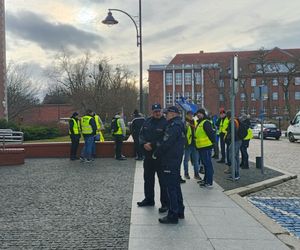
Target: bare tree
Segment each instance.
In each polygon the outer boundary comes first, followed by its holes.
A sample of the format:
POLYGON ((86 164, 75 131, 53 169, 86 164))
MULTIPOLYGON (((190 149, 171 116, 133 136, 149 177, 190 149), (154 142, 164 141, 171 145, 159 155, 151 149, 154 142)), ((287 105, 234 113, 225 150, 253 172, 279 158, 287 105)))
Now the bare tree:
POLYGON ((80 59, 75 59, 66 53, 63 52, 54 63, 55 67, 49 75, 52 79, 55 79, 58 84, 64 88, 69 97, 70 101, 74 107, 83 112, 88 108, 92 109, 103 117, 112 117, 115 112, 122 110, 129 115, 137 105, 137 100, 138 92, 132 72, 128 70, 125 66, 114 67, 105 59, 92 60, 91 56, 86 52, 80 59))
POLYGON ((34 106, 39 103, 38 95, 39 89, 37 83, 33 82, 32 80, 27 66, 23 64, 16 64, 13 62, 9 62, 7 69, 7 84, 8 106, 8 116, 9 120, 14 120, 21 116, 24 111, 28 110, 34 106))

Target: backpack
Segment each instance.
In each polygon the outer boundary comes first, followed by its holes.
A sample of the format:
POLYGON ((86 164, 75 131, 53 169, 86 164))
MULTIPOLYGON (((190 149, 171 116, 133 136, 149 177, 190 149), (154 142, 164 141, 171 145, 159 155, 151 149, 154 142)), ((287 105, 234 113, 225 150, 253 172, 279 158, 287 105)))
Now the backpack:
POLYGON ((118 126, 117 122, 118 118, 113 118, 111 122, 111 132, 112 134, 116 132, 117 132, 118 128, 118 126))
POLYGON ((248 132, 248 126, 243 122, 238 119, 237 119, 239 126, 238 125, 237 135, 240 140, 242 140, 247 136, 248 132))

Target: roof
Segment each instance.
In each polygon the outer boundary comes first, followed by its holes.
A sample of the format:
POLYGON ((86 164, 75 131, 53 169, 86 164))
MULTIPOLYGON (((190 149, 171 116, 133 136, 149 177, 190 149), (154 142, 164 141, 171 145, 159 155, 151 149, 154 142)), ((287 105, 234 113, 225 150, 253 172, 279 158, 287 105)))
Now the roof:
MULTIPOLYGON (((240 60, 250 60, 258 56, 259 50, 255 50, 253 51, 239 51, 217 52, 208 52, 206 53, 202 51, 198 53, 177 54, 170 62, 169 64, 200 64, 215 63, 219 63, 227 65, 229 64, 232 57, 237 54, 240 60)), ((266 50, 267 54, 273 54, 273 52, 278 52, 275 54, 279 55, 280 53, 280 57, 300 57, 300 48, 292 49, 281 49, 276 47, 271 50, 266 50)))

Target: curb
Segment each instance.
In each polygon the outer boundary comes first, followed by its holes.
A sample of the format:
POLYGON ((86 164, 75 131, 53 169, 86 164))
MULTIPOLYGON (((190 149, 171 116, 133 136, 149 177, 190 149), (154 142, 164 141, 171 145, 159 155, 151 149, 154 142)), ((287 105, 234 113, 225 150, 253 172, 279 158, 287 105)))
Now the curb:
POLYGON ((277 171, 283 173, 283 175, 260 182, 252 184, 247 186, 226 191, 224 193, 243 209, 250 215, 255 219, 274 235, 291 249, 300 249, 300 241, 295 238, 288 232, 282 227, 262 212, 256 207, 245 199, 242 197, 247 195, 264 189, 270 187, 277 185, 292 179, 296 179, 297 175, 286 172, 276 168, 265 165, 267 167, 277 171))

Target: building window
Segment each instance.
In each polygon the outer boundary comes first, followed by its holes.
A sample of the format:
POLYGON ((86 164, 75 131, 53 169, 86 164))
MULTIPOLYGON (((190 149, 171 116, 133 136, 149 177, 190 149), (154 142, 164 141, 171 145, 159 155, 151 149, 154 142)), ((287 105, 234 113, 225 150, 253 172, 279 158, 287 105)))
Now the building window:
POLYGON ((284 77, 284 85, 287 86, 288 84, 288 78, 286 77, 284 77))
POLYGON ((251 114, 254 115, 256 115, 256 109, 254 108, 251 109, 251 114))
POLYGON ((278 92, 273 92, 272 95, 272 100, 278 100, 278 92))
POLYGON ((201 104, 202 96, 201 92, 197 92, 196 95, 196 102, 197 104, 201 104))
POLYGON ((187 73, 183 74, 185 75, 185 84, 190 85, 192 82, 192 73, 187 73))
POLYGON ((165 84, 168 85, 172 85, 173 81, 173 74, 171 73, 166 73, 165 76, 165 84))
POLYGON ((275 105, 273 108, 273 114, 278 114, 278 109, 275 105))
POLYGON ((251 79, 251 87, 255 87, 256 85, 256 79, 252 78, 254 79, 251 79))
POLYGON ((266 115, 267 113, 267 108, 265 106, 263 109, 263 114, 266 115))
POLYGON ((186 98, 189 102, 191 99, 191 93, 189 92, 185 92, 184 97, 186 97, 186 98))
POLYGON ((219 81, 219 87, 224 88, 224 80, 222 79, 220 80, 219 81))
POLYGON ((219 100, 222 101, 224 101, 224 95, 222 94, 219 95, 219 100))
POLYGON ((289 100, 289 92, 285 93, 283 93, 283 99, 286 100, 286 99, 289 100), (287 96, 287 97, 286 98, 286 96, 287 96))
POLYGON ((278 86, 278 79, 274 78, 272 80, 272 85, 274 86, 278 86))
POLYGON ((172 93, 168 92, 166 96, 166 104, 170 105, 171 103, 172 105, 173 101, 172 93))
POLYGON ((245 93, 241 93, 240 95, 241 101, 245 101, 246 96, 245 93))
POLYGON ((300 77, 295 77, 295 85, 300 85, 300 77))
POLYGON ((251 95, 251 99, 252 101, 256 101, 255 97, 255 93, 252 92, 251 95))
POLYGON ((175 97, 177 98, 174 100, 179 101, 180 101, 181 93, 179 92, 177 92, 175 97))
POLYGON ((195 84, 201 84, 202 83, 201 79, 202 81, 201 77, 201 73, 199 72, 195 72, 194 74, 194 78, 195 84))
POLYGON ((181 85, 182 83, 182 73, 175 73, 175 84, 177 85, 181 85))
POLYGON ((300 92, 295 92, 295 100, 300 100, 300 92))

